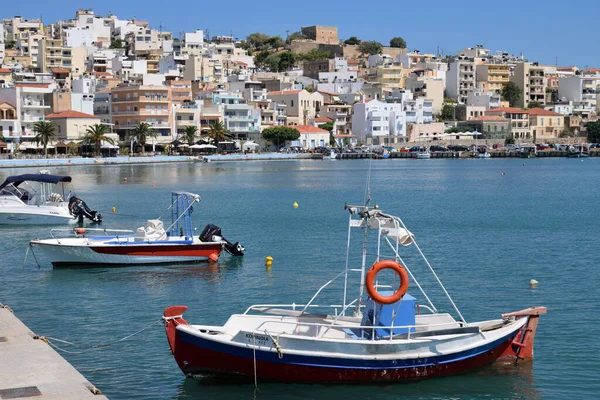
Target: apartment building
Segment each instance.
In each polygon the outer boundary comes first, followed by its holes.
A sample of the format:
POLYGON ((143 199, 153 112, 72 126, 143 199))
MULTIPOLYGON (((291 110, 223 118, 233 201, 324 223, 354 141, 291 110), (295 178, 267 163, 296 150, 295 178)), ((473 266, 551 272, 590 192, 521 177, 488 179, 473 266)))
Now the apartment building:
POLYGON ((384 91, 390 91, 395 88, 406 88, 405 82, 406 76, 410 73, 410 69, 404 67, 400 64, 393 64, 377 68, 376 73, 376 78, 378 82, 383 86, 384 91))
POLYGON ((309 120, 316 117, 324 103, 324 98, 322 94, 318 92, 311 93, 304 89, 300 90, 289 90, 268 92, 267 97, 277 103, 281 103, 286 106, 287 114, 287 120, 289 125, 307 125, 309 120))
POLYGON ((63 46, 63 42, 62 39, 53 39, 45 37, 40 41, 39 46, 37 60, 37 68, 43 72, 49 72, 53 68, 59 68, 71 71, 72 67, 72 54, 70 48, 63 46))
POLYGON ((464 122, 460 122, 457 124, 457 128, 462 131, 471 132, 477 132, 483 134, 478 138, 482 139, 505 140, 511 136, 511 120, 498 115, 492 116, 485 115, 483 116, 475 117, 464 122))
POLYGON ((0 101, 4 101, 9 103, 14 107, 18 121, 18 125, 12 125, 19 128, 19 132, 15 132, 15 137, 22 138, 31 138, 35 136, 33 132, 33 124, 38 121, 44 120, 45 116, 51 112, 51 105, 45 100, 46 96, 51 95, 56 88, 53 83, 43 82, 46 77, 35 77, 40 80, 26 83, 17 81, 13 87, 5 88, 0 88, 0 101))
POLYGON ((391 144, 405 141, 406 137, 406 116, 401 103, 385 103, 378 100, 369 100, 371 101, 357 103, 353 105, 352 126, 352 130, 360 142, 376 145, 391 144))
POLYGON ((236 140, 253 140, 255 141, 260 139, 261 125, 261 119, 260 110, 255 108, 247 103, 240 93, 234 93, 218 92, 213 94, 212 99, 213 104, 222 107, 225 127, 233 134, 236 140))
POLYGON ((514 70, 514 75, 510 77, 510 81, 514 82, 521 90, 521 95, 515 105, 518 107, 527 107, 530 102, 537 102, 543 105, 546 105, 546 94, 547 84, 545 76, 545 67, 536 63, 522 62, 517 64, 514 70))
POLYGON ((586 70, 579 75, 575 75, 568 77, 560 78, 558 84, 558 94, 559 98, 564 98, 569 101, 576 103, 582 108, 590 111, 591 112, 599 110, 600 104, 599 100, 600 94, 600 71, 597 72, 593 70, 586 70))
POLYGON ((509 66, 501 64, 484 64, 480 65, 476 65, 476 77, 477 85, 481 87, 485 87, 488 92, 501 93, 504 86, 509 82, 510 74, 509 66))
POLYGON ((428 99, 432 102, 433 110, 434 114, 439 114, 442 110, 444 98, 444 80, 436 76, 435 71, 426 67, 425 69, 415 69, 406 79, 406 89, 411 91, 415 97, 421 97, 428 99))
POLYGON ((174 123, 175 127, 176 137, 181 137, 184 133, 186 127, 191 126, 197 127, 200 132, 200 108, 196 104, 192 104, 188 103, 187 104, 177 103, 174 101, 172 109, 173 115, 172 119, 174 123))
POLYGON ((171 87, 172 97, 172 102, 174 105, 183 106, 192 102, 192 86, 191 81, 185 80, 172 80, 167 83, 167 86, 171 87))
POLYGON ((457 100, 460 105, 465 103, 469 92, 473 91, 476 86, 476 75, 475 68, 476 64, 472 58, 466 58, 459 58, 450 63, 446 81, 446 96, 457 100))
POLYGON ((466 102, 466 106, 471 106, 482 107, 486 110, 502 107, 503 106, 500 93, 493 92, 476 89, 468 94, 466 102))
POLYGON ((4 30, 5 40, 8 42, 17 42, 21 39, 24 39, 30 35, 36 34, 43 35, 44 33, 44 27, 42 21, 34 19, 30 20, 24 19, 18 15, 13 18, 4 19, 2 22, 4 30))
POLYGON ((5 47, 4 30, 4 26, 2 25, 0 25, 0 67, 3 63, 5 58, 5 47))
POLYGON ((19 136, 20 125, 16 108, 14 105, 6 101, 0 101, 0 135, 3 136, 6 142, 14 142, 15 138, 19 136))
POLYGON ((158 138, 157 143, 164 143, 172 140, 172 115, 171 111, 172 101, 172 94, 171 87, 162 85, 139 85, 121 84, 111 90, 112 123, 114 124, 114 129, 123 141, 136 125, 142 122, 146 123, 156 130, 158 134, 158 138))
POLYGON ((321 117, 330 119, 333 123, 333 134, 350 134, 352 131, 352 105, 346 104, 325 104, 320 110, 319 115, 321 117))
POLYGON ((501 107, 499 108, 492 109, 486 112, 486 116, 500 116, 509 119, 511 123, 511 133, 512 137, 518 140, 530 140, 533 138, 530 127, 528 111, 513 107, 501 107))
POLYGON ((78 111, 69 110, 58 113, 53 113, 46 116, 47 120, 54 122, 56 129, 56 140, 60 141, 71 140, 80 140, 84 138, 89 128, 94 125, 101 123, 101 119, 97 116, 80 112, 78 111))
POLYGON ((263 129, 270 128, 276 126, 283 126, 287 125, 286 107, 285 104, 275 102, 267 98, 268 99, 258 100, 253 102, 249 104, 260 110, 261 122, 261 126, 263 129))

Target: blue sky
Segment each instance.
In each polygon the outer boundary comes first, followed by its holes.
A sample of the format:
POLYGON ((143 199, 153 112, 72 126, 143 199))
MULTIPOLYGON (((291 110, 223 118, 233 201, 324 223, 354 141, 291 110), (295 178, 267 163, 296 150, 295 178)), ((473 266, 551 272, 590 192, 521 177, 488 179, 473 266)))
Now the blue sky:
POLYGON ((0 11, 0 17, 5 18, 20 15, 25 18, 36 18, 42 15, 45 23, 71 18, 78 8, 93 8, 97 14, 105 15, 111 12, 122 19, 136 18, 149 21, 152 27, 161 26, 178 36, 180 32, 208 28, 211 35, 233 35, 240 38, 257 31, 285 37, 286 31, 294 32, 304 25, 336 25, 341 39, 356 36, 363 40, 378 40, 386 45, 393 36, 401 36, 407 41, 409 49, 418 49, 422 52, 436 52, 438 48, 446 54, 452 54, 463 48, 482 44, 493 51, 502 50, 518 55, 522 53, 530 60, 555 65, 557 57, 559 66, 600 67, 600 38, 597 34, 597 19, 600 14, 600 0, 570 2, 554 0, 488 1, 399 1, 373 2, 352 0, 340 1, 307 0, 296 2, 265 0, 188 1, 182 0, 169 2, 153 0, 105 0, 101 2, 67 0, 55 1, 28 0, 24 1, 4 1, 0 11))

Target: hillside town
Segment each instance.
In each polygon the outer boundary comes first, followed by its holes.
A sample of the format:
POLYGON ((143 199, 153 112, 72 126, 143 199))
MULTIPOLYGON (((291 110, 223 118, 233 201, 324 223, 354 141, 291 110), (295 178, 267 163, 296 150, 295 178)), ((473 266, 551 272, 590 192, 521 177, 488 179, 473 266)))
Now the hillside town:
POLYGON ((576 142, 598 118, 600 69, 540 64, 525 57, 474 45, 453 54, 427 54, 410 48, 401 37, 392 38, 388 46, 353 36, 342 41, 335 26, 303 26, 297 31, 286 31, 285 37, 255 33, 243 38, 210 34, 206 29, 175 35, 145 21, 98 15, 82 8, 71 18, 49 24, 44 21, 17 16, 3 19, 0 31, 0 146, 5 155, 54 147, 55 153, 76 154, 86 142, 125 153, 136 151, 167 152, 197 143, 230 143, 233 151, 259 151, 287 146, 308 150, 331 146, 381 145, 397 148, 417 143, 484 140, 490 143, 537 143, 576 142), (286 127, 297 133, 290 136, 286 127))

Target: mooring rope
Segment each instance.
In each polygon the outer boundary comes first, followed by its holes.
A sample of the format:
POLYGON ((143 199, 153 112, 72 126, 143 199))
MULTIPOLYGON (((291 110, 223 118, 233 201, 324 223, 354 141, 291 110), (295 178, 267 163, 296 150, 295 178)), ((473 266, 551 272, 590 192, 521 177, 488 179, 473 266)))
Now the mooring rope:
POLYGON ((34 339, 42 340, 46 342, 51 346, 59 350, 69 354, 82 354, 94 350, 107 347, 124 341, 136 335, 141 333, 162 322, 162 318, 135 332, 115 341, 96 345, 86 345, 78 344, 64 340, 48 336, 35 336, 34 339), (53 341, 80 348, 85 349, 81 351, 72 351, 64 349, 60 347, 53 343, 53 341))

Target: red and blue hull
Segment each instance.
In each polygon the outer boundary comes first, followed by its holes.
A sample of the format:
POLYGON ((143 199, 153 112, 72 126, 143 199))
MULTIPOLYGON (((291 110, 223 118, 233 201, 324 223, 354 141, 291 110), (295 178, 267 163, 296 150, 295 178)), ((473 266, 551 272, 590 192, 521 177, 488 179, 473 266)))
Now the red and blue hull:
MULTIPOLYGON (((474 348, 449 354, 432 357, 407 359, 359 359, 283 353, 281 359, 276 351, 255 350, 249 346, 238 346, 208 339, 190 333, 183 329, 177 329, 177 325, 188 325, 182 318, 166 319, 166 331, 172 352, 180 368, 186 375, 203 374, 232 374, 253 377, 263 380, 300 383, 323 382, 362 382, 385 381, 409 381, 460 374, 491 364, 499 360, 511 360, 531 357, 528 347, 533 345, 533 335, 529 338, 523 334, 531 331, 527 323, 524 329, 515 330, 496 340, 474 348)), ((537 316, 534 320, 537 326, 537 316)))

